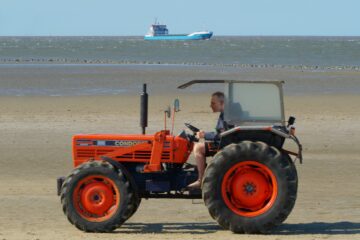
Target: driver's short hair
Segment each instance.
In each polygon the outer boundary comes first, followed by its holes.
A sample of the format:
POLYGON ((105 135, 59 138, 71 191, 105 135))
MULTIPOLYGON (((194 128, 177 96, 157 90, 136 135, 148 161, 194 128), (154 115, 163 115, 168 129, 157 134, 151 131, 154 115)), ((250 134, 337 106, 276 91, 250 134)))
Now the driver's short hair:
POLYGON ((215 96, 222 102, 224 102, 224 97, 225 99, 224 94, 223 92, 217 91, 218 92, 214 92, 212 95, 212 97, 215 96))

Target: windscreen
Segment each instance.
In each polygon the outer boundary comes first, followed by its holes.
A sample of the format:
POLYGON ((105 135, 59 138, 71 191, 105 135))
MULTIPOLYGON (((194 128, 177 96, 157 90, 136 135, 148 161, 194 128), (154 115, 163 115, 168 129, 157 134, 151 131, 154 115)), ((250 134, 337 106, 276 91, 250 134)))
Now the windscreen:
POLYGON ((261 82, 245 82, 243 83, 232 83, 226 84, 225 91, 225 109, 224 113, 225 119, 229 124, 238 125, 243 125, 251 123, 252 125, 271 124, 284 124, 282 92, 282 86, 281 82, 271 82, 267 83, 261 82))

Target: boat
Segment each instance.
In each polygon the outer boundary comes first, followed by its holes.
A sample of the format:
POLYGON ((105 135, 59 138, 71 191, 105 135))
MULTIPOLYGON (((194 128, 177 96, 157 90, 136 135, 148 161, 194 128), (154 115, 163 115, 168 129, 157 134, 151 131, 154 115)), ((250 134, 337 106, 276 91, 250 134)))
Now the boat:
POLYGON ((213 32, 209 31, 201 31, 195 32, 188 34, 169 34, 169 31, 166 25, 157 23, 151 25, 148 33, 144 37, 145 40, 204 40, 212 38, 213 32))

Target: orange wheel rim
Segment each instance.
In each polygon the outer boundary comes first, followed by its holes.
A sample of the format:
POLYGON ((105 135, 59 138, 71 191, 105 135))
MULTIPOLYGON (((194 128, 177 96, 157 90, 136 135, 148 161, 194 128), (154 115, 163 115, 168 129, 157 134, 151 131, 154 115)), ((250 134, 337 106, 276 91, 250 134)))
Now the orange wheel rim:
POLYGON ((115 184, 112 180, 107 177, 100 175, 92 175, 94 176, 89 176, 83 179, 77 184, 73 193, 73 198, 74 206, 77 211, 81 217, 89 221, 95 222, 99 222, 104 221, 110 218, 114 215, 118 208, 120 201, 120 194, 115 184))
POLYGON ((225 174, 223 179, 221 188, 222 192, 222 196, 225 203, 230 210, 241 216, 250 217, 258 216, 269 210, 273 205, 276 199, 278 190, 276 177, 268 167, 255 161, 245 161, 237 164, 230 168, 225 174))

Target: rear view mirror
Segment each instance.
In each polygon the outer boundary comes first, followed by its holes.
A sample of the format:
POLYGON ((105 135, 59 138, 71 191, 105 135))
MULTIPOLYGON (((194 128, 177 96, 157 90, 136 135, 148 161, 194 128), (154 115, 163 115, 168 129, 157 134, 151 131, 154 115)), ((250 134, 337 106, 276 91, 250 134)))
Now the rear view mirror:
POLYGON ((164 112, 169 119, 171 116, 171 109, 169 105, 164 111, 164 112))
POLYGON ((174 102, 174 110, 175 112, 179 112, 180 110, 180 104, 179 99, 175 99, 174 102))

